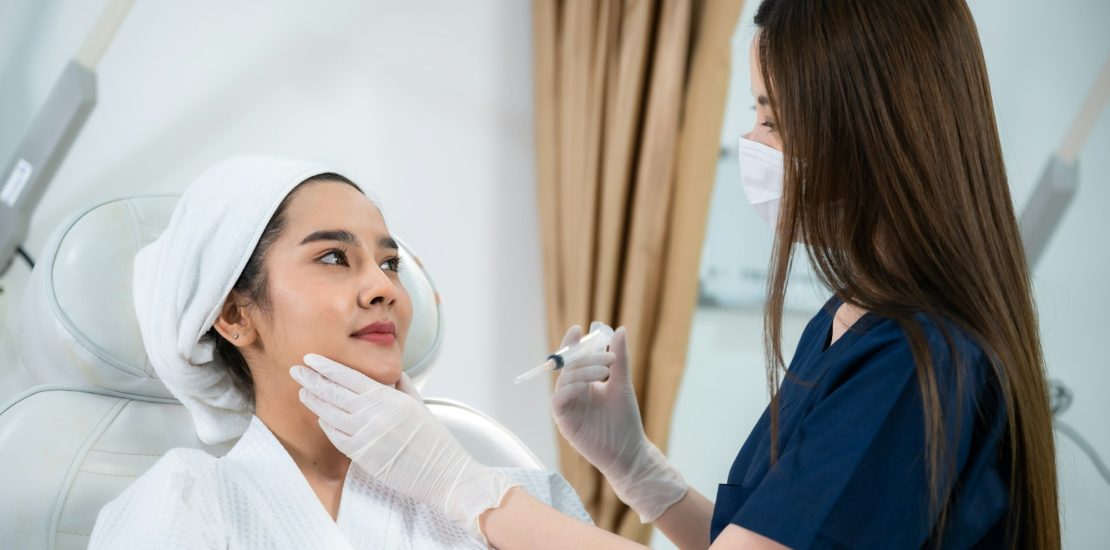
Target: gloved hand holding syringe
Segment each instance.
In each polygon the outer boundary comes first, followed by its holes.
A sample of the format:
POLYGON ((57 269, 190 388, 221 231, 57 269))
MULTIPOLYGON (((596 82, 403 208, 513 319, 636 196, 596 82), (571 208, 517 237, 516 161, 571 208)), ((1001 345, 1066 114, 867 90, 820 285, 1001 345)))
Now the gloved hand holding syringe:
POLYGON ((544 372, 557 371, 561 369, 566 365, 593 353, 604 351, 609 345, 614 333, 612 328, 602 323, 594 322, 591 326, 591 331, 580 339, 577 343, 565 346, 550 354, 545 362, 525 372, 514 379, 514 383, 518 384, 524 381, 535 377, 544 372))

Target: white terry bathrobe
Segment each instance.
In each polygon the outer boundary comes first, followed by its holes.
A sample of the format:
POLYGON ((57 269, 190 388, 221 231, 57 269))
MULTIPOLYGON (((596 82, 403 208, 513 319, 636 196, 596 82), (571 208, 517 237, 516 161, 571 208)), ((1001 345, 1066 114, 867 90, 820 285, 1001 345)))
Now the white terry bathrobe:
MULTIPOLYGON (((165 387, 190 411, 199 438, 209 444, 241 438, 226 456, 217 458, 195 449, 173 449, 100 512, 88 546, 92 549, 260 549, 483 548, 484 543, 449 521, 443 513, 390 490, 352 463, 343 485, 337 521, 331 518, 284 447, 253 412, 253 403, 237 390, 203 335, 210 328, 269 220, 283 199, 303 180, 332 170, 316 163, 267 157, 239 157, 222 162, 204 173, 185 190, 164 233, 137 254, 133 273, 136 313, 148 358, 165 387)), ((550 471, 512 469, 506 474, 533 496, 570 515, 590 521, 579 500, 564 479, 550 471)))
MULTIPOLYGON (((169 452, 114 501, 100 511, 89 549, 298 549, 379 549, 485 548, 484 544, 447 520, 441 512, 388 489, 352 463, 344 483, 337 519, 332 519, 284 448, 260 419, 253 417, 246 432, 226 456, 217 458, 195 449, 176 449, 169 452)), ((573 489, 556 473, 544 470, 504 469, 505 473, 534 497, 571 516, 590 521, 573 489)))

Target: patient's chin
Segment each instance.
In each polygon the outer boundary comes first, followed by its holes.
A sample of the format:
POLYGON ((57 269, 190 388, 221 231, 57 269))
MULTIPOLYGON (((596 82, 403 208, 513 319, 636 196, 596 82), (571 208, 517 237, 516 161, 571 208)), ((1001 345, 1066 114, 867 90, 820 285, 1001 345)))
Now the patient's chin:
POLYGON ((402 373, 402 366, 400 361, 391 362, 376 362, 373 364, 364 364, 350 365, 353 369, 384 385, 394 385, 399 381, 402 373))
POLYGON ((394 385, 400 378, 403 371, 403 355, 399 351, 391 349, 374 349, 366 350, 362 345, 350 347, 324 349, 326 346, 318 346, 311 352, 321 355, 346 366, 384 385, 394 385))

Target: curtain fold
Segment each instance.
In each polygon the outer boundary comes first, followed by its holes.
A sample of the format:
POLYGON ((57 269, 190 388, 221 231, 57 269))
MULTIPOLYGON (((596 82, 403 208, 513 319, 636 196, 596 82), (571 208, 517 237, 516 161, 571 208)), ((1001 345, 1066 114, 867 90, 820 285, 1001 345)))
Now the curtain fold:
MULTIPOLYGON (((632 372, 648 437, 665 451, 672 412, 683 370, 697 291, 697 274, 720 145, 719 140, 731 67, 731 40, 744 0, 534 0, 534 27, 537 193, 543 252, 548 345, 556 347, 567 327, 596 320, 628 328, 632 372)), ((617 498, 598 473, 564 441, 560 440, 560 467, 599 526, 646 544, 650 531, 617 498)))

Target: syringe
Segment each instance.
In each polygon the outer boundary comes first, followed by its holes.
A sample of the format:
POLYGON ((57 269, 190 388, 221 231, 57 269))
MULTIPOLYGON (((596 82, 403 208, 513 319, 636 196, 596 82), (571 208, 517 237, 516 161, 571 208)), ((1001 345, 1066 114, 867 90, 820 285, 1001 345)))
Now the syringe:
POLYGON ((564 347, 549 355, 545 362, 525 372, 514 379, 514 384, 518 384, 524 381, 535 377, 544 372, 556 371, 578 359, 588 354, 601 351, 608 347, 614 333, 612 328, 602 323, 594 322, 591 326, 591 331, 580 339, 578 343, 564 347))

